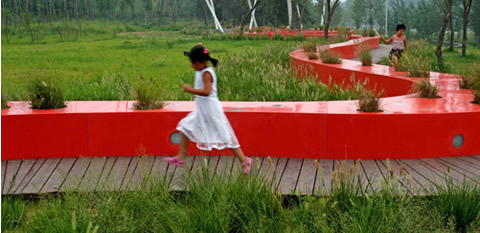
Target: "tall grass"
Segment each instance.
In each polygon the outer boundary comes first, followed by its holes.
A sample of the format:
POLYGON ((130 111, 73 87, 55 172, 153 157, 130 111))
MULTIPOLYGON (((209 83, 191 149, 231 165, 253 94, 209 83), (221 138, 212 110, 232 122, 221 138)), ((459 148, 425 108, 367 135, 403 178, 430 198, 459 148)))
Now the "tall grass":
POLYGON ((439 88, 437 85, 433 85, 429 82, 431 81, 423 80, 421 80, 413 85, 412 90, 412 92, 417 93, 417 97, 424 98, 441 98, 441 96, 439 96, 439 88))
POLYGON ((464 71, 459 82, 460 87, 466 89, 475 89, 480 90, 480 64, 473 64, 468 70, 464 71))
POLYGON ((362 64, 362 66, 371 66, 372 64, 372 54, 368 45, 364 44, 362 44, 357 47, 357 51, 359 55, 360 60, 362 64))
MULTIPOLYGON (((219 96, 221 100, 228 101, 312 101, 339 100, 356 99, 362 88, 359 82, 354 87, 344 88, 336 84, 324 84, 318 81, 314 75, 309 75, 301 79, 296 75, 296 71, 291 68, 289 64, 289 52, 296 48, 295 44, 286 43, 279 45, 267 45, 264 51, 260 51, 252 49, 247 49, 241 53, 237 53, 229 54, 225 57, 221 59, 222 63, 218 66, 217 71, 219 96)), ((312 74, 306 66, 305 68, 307 73, 312 74)))
POLYGON ((55 79, 51 77, 43 77, 37 76, 30 82, 29 87, 29 97, 33 109, 53 109, 66 107, 64 99, 64 95, 63 91, 61 87, 55 79))
POLYGON ((323 63, 330 64, 341 64, 342 62, 338 54, 335 54, 328 49, 323 49, 319 51, 320 57, 323 63))
POLYGON ((472 103, 476 104, 480 104, 480 90, 475 90, 473 93, 473 99, 472 103))
POLYGON ((478 184, 467 181, 465 176, 461 185, 456 184, 452 177, 445 177, 446 186, 437 186, 432 189, 432 207, 438 210, 443 218, 444 225, 447 225, 450 218, 454 217, 455 230, 462 233, 467 231, 467 229, 478 216, 480 213, 480 188, 478 184))
MULTIPOLYGON (((349 166, 344 162, 336 164, 330 191, 317 193, 320 196, 280 196, 271 185, 272 177, 266 175, 273 172, 274 165, 267 166, 266 172, 258 172, 259 164, 254 165, 251 175, 245 177, 228 169, 216 173, 211 170, 213 166, 205 159, 205 165, 189 170, 176 170, 184 174, 185 192, 168 191, 173 184, 162 175, 157 178, 143 174, 134 191, 124 192, 67 192, 51 196, 40 196, 38 200, 31 200, 17 196, 2 196, 2 231, 27 232, 231 232, 406 232, 450 232, 450 226, 442 224, 446 219, 459 226, 458 231, 477 232, 480 228, 478 215, 480 191, 475 181, 465 181, 457 186, 452 185, 441 189, 433 189, 430 197, 413 197, 400 183, 408 184, 408 180, 400 167, 399 175, 391 169, 387 160, 388 175, 380 181, 382 185, 379 190, 370 189, 372 180, 367 180, 360 160, 349 166)), ((325 183, 317 183, 317 190, 324 190, 325 183)), ((323 171, 319 169, 319 176, 323 176, 323 171)))
POLYGON ((147 110, 163 108, 165 104, 163 101, 165 98, 165 91, 162 85, 161 79, 160 81, 153 80, 152 78, 148 79, 141 77, 137 83, 134 88, 134 96, 136 101, 133 105, 136 110, 147 110))
POLYGON ((366 89, 362 93, 357 103, 358 109, 358 111, 363 112, 383 112, 383 110, 381 107, 381 95, 383 94, 383 90, 377 94, 376 95, 374 91, 366 89))
POLYGON ((8 103, 9 98, 7 94, 6 93, 2 91, 1 94, 1 109, 5 109, 9 108, 8 103))

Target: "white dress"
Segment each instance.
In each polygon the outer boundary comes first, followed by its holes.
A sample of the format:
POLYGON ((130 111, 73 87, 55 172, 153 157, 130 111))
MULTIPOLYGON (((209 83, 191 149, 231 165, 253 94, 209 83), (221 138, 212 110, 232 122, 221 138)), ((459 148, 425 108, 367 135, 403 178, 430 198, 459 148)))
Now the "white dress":
POLYGON ((194 111, 190 113, 180 121, 176 128, 189 138, 192 141, 196 143, 198 148, 202 150, 206 150, 210 151, 214 148, 220 150, 227 148, 239 148, 240 146, 233 130, 223 111, 223 109, 217 96, 217 80, 215 72, 210 66, 204 69, 195 73, 195 80, 194 89, 204 89, 203 74, 205 72, 209 72, 212 76, 213 82, 211 88, 210 96, 201 96, 195 95, 194 97, 196 105, 194 111))

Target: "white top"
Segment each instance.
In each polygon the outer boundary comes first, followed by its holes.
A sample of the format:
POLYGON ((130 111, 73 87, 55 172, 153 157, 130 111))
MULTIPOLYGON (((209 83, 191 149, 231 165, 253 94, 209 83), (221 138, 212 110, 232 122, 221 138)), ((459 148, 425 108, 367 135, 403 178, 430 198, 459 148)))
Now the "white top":
MULTIPOLYGON (((214 97, 218 98, 217 93, 217 80, 216 75, 213 69, 214 68, 208 67, 200 71, 196 71, 195 74, 194 88, 197 89, 204 89, 204 84, 203 75, 205 72, 209 72, 211 74, 212 78, 213 83, 212 81, 211 91, 208 97, 214 97)), ((205 96, 201 96, 195 95, 195 98, 199 97, 203 98, 207 98, 205 96)))

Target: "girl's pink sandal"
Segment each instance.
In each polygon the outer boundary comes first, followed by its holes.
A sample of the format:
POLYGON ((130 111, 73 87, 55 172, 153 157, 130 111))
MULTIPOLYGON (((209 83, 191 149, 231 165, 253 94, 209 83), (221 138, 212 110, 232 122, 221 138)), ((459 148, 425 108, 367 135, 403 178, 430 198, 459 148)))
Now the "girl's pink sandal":
POLYGON ((168 163, 171 164, 181 167, 183 167, 184 166, 183 161, 178 157, 180 156, 176 156, 172 157, 168 157, 163 159, 168 163))
POLYGON ((247 161, 241 164, 242 166, 242 167, 246 165, 248 165, 248 166, 243 168, 243 174, 249 174, 251 168, 252 160, 251 158, 247 157, 247 161))

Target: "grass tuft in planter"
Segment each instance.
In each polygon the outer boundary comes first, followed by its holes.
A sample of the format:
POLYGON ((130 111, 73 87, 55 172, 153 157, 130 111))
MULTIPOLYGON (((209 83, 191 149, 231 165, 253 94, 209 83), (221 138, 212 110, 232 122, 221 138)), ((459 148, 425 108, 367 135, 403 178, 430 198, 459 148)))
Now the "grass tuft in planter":
POLYGON ((342 62, 338 55, 333 53, 330 50, 326 49, 322 49, 324 50, 320 50, 319 55, 320 53, 320 59, 321 59, 323 63, 330 64, 341 64, 342 62))
POLYGON ((135 110, 146 110, 159 109, 164 107, 165 103, 163 102, 164 96, 164 92, 161 81, 151 79, 146 79, 140 76, 140 80, 135 84, 134 89, 134 96, 137 102, 133 104, 135 110))
POLYGON ((372 64, 372 56, 371 51, 368 45, 364 44, 362 44, 357 47, 358 54, 363 67, 364 66, 371 66, 372 64))
POLYGON ((318 53, 310 52, 308 54, 308 59, 312 60, 319 59, 319 56, 316 54, 318 53))
POLYGON ((1 109, 7 109, 9 108, 8 103, 7 97, 8 98, 6 94, 5 95, 3 91, 1 94, 1 109))
POLYGON ((473 98, 474 96, 472 103, 476 104, 480 104, 480 90, 475 90, 473 94, 473 98))
POLYGON ((358 111, 363 112, 383 112, 383 110, 380 105, 381 103, 381 95, 383 94, 383 90, 378 93, 378 95, 375 95, 374 91, 366 89, 360 95, 359 99, 357 103, 358 109, 358 111))
POLYGON ((62 89, 54 78, 46 78, 36 77, 30 82, 28 89, 28 95, 33 109, 54 109, 66 107, 64 99, 64 94, 62 89))
POLYGON ((459 84, 461 88, 468 89, 476 89, 475 86, 480 86, 480 64, 475 64, 468 70, 464 73, 462 75, 460 80, 459 78, 459 84))
POLYGON ((441 96, 439 96, 439 87, 436 85, 432 85, 429 81, 425 80, 421 80, 421 81, 414 84, 412 88, 412 92, 417 93, 417 97, 422 98, 441 98, 441 96))

